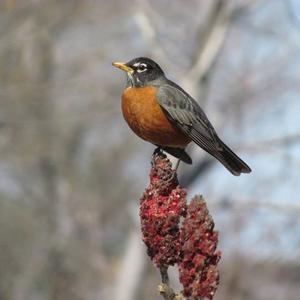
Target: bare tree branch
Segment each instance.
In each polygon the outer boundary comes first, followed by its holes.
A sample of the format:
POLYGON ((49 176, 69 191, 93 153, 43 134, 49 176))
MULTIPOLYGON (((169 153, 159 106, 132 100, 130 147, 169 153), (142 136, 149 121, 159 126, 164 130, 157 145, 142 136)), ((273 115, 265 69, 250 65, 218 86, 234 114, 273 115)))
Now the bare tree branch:
POLYGON ((225 40, 227 33, 231 23, 231 18, 234 11, 232 6, 223 0, 216 0, 207 19, 205 27, 199 30, 198 39, 199 46, 194 60, 190 69, 183 78, 183 85, 188 88, 191 93, 196 96, 197 88, 198 83, 205 80, 213 65, 225 40))
POLYGON ((134 12, 134 17, 144 39, 148 42, 154 57, 160 61, 163 61, 167 66, 169 63, 169 59, 167 54, 161 45, 157 37, 157 33, 155 28, 151 21, 151 19, 149 16, 152 12, 151 5, 146 1, 148 0, 139 0, 138 3, 138 9, 134 12))
POLYGON ((292 135, 288 135, 276 138, 260 141, 255 141, 248 144, 246 144, 236 147, 242 151, 260 152, 272 149, 275 147, 282 146, 288 146, 295 143, 299 143, 300 141, 300 133, 296 133, 292 135))
POLYGON ((291 0, 282 0, 282 4, 284 5, 288 16, 291 23, 299 30, 300 22, 299 18, 297 16, 294 11, 293 5, 291 0))
POLYGON ((222 203, 223 204, 230 207, 229 208, 233 210, 240 211, 243 209, 246 210, 250 210, 264 208, 283 213, 294 214, 298 215, 300 211, 300 204, 295 202, 287 201, 275 202, 274 200, 270 199, 259 199, 259 200, 251 198, 241 198, 239 197, 238 199, 232 198, 234 199, 228 199, 223 203, 217 200, 217 201, 212 200, 210 203, 213 206, 218 207, 222 207, 222 203))
POLYGON ((140 238, 140 233, 136 228, 130 233, 129 237, 126 250, 123 259, 122 263, 121 268, 118 274, 118 277, 115 284, 115 295, 114 299, 130 300, 135 299, 138 288, 139 280, 142 276, 141 276, 144 269, 145 261, 144 253, 142 245, 140 238))

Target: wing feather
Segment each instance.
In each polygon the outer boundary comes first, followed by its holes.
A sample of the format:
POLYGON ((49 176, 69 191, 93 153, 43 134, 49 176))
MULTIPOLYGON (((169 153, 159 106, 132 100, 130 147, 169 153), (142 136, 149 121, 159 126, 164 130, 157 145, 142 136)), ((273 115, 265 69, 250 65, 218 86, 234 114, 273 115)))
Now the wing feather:
POLYGON ((168 117, 172 121, 197 144, 209 152, 215 152, 220 150, 221 146, 219 143, 219 139, 213 127, 204 113, 196 101, 173 82, 169 81, 158 88, 158 101, 161 106, 166 112, 168 117))

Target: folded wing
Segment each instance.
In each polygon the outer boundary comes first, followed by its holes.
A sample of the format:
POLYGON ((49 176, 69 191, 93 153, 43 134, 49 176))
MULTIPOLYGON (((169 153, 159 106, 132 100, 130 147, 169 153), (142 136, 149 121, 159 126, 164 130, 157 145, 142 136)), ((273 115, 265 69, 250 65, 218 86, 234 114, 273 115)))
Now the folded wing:
POLYGON ((250 173, 251 170, 247 164, 240 159, 232 150, 221 141, 207 117, 196 101, 176 84, 170 81, 167 82, 167 83, 159 87, 157 97, 159 103, 166 113, 169 119, 173 122, 198 145, 217 159, 234 175, 239 175, 242 173, 250 173))

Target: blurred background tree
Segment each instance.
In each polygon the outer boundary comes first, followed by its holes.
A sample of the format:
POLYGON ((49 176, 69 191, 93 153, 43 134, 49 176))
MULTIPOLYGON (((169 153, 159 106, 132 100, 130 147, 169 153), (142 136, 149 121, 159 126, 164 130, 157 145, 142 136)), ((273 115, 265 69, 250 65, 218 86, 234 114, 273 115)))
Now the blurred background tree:
POLYGON ((150 56, 159 62, 170 78, 181 84, 200 102, 220 134, 252 166, 253 174, 238 178, 231 176, 220 164, 209 163, 209 158, 199 149, 189 148, 195 162, 193 167, 181 166, 182 183, 190 184, 190 194, 203 193, 210 201, 208 205, 220 231, 223 258, 221 264, 221 285, 215 299, 299 299, 300 289, 300 187, 299 157, 300 125, 299 79, 300 73, 300 6, 297 0, 251 0, 130 1, 114 0, 110 1, 0 0, 0 205, 0 300, 47 299, 119 299, 126 300, 159 298, 153 287, 159 280, 159 276, 149 263, 140 238, 137 201, 146 185, 152 146, 137 139, 127 127, 120 113, 120 95, 125 83, 124 77, 110 66, 114 60, 126 61, 137 56, 150 56))

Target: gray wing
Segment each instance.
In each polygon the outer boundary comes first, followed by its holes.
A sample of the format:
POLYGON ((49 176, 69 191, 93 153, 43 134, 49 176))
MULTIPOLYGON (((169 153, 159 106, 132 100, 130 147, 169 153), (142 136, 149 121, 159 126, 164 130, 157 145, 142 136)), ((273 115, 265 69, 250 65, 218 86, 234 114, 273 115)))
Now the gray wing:
POLYGON ((232 174, 237 176, 243 173, 250 173, 251 171, 250 167, 231 150, 228 146, 223 143, 217 135, 213 127, 200 107, 194 99, 178 86, 174 82, 168 81, 158 88, 157 98, 160 105, 166 113, 169 119, 173 122, 198 145, 220 161, 232 174))
POLYGON ((173 82, 168 82, 158 88, 157 98, 160 105, 167 114, 168 118, 173 122, 197 144, 212 154, 221 150, 222 150, 222 146, 219 141, 219 139, 213 127, 203 111, 194 99, 173 82))

